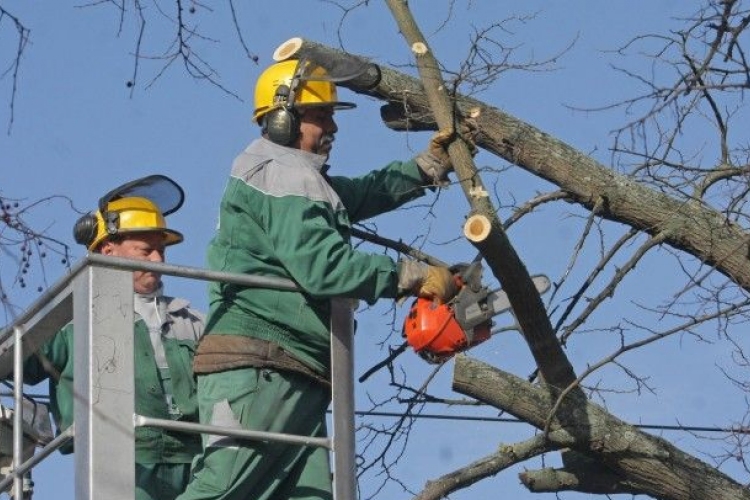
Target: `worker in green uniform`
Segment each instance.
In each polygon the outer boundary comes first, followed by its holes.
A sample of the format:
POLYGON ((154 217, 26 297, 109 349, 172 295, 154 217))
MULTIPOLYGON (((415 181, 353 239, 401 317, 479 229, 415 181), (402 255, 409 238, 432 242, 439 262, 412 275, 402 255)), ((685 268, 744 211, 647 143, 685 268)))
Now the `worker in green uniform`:
MULTIPOLYGON (((135 321, 134 338, 135 412, 140 415, 164 419, 197 421, 196 387, 191 369, 196 345, 204 330, 204 316, 191 308, 186 300, 164 295, 161 275, 148 271, 133 271, 135 321)), ((109 193, 103 200, 98 211, 83 216, 76 224, 74 231, 77 242, 85 245, 91 252, 152 262, 164 262, 166 247, 183 241, 183 234, 166 227, 164 215, 177 210, 183 201, 183 190, 170 179, 162 176, 151 176, 127 184, 109 193)), ((183 490, 188 480, 192 459, 201 450, 200 435, 138 426, 135 430, 135 463, 136 500, 172 500, 183 490)), ((49 378, 51 409, 59 432, 73 423, 74 410, 73 375, 74 331, 70 323, 43 345, 35 356, 29 357, 24 367, 26 383, 34 384, 49 378)), ((65 454, 73 451, 72 444, 60 450, 65 454)))
MULTIPOLYGON (((317 437, 326 437, 326 410, 330 402, 330 318, 332 301, 357 299, 372 303, 381 298, 396 298, 401 294, 418 294, 446 301, 455 293, 455 280, 448 269, 356 250, 351 243, 351 224, 394 209, 425 194, 426 190, 446 181, 453 168, 445 149, 447 134, 437 134, 424 152, 407 161, 396 161, 360 177, 333 175, 327 163, 337 129, 333 112, 355 106, 338 100, 336 86, 328 70, 304 60, 288 60, 271 65, 256 82, 254 118, 262 133, 235 159, 220 206, 218 227, 206 253, 210 270, 292 279, 300 287, 297 291, 251 288, 231 284, 211 283, 206 335, 202 338, 195 360, 201 423, 233 428, 317 437)), ((180 500, 328 500, 332 499, 331 468, 327 449, 204 435, 204 452, 196 461, 194 476, 180 500)))

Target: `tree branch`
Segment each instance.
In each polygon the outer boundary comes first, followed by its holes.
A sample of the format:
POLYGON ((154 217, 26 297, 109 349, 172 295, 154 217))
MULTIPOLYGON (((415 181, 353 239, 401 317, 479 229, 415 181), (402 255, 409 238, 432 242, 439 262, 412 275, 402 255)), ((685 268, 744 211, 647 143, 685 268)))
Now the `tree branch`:
POLYGON ((564 468, 559 469, 551 468, 525 471, 519 474, 519 478, 529 491, 536 493, 548 492, 575 491, 601 495, 622 494, 636 495, 642 493, 621 476, 597 462, 579 453, 565 451, 561 453, 563 460, 564 468))
POLYGON ((557 449, 557 445, 551 443, 540 434, 528 440, 510 445, 503 445, 494 453, 472 463, 463 468, 434 480, 428 481, 423 490, 414 500, 439 500, 458 490, 465 488, 481 480, 494 475, 511 466, 552 450, 557 449))
MULTIPOLYGON (((508 296, 521 331, 528 344, 541 374, 548 384, 558 387, 565 387, 575 380, 575 374, 556 337, 541 299, 523 262, 511 244, 474 164, 470 149, 465 141, 457 140, 448 145, 448 151, 460 182, 470 206, 470 215, 478 214, 487 218, 489 222, 489 232, 484 240, 471 242, 481 253, 508 296)), ((458 125, 463 115, 456 108, 455 103, 447 93, 437 60, 415 22, 407 4, 401 0, 387 0, 388 5, 410 47, 416 58, 417 65, 429 106, 440 130, 460 130, 458 125)), ((468 112, 466 116, 479 117, 480 113, 468 112)))
MULTIPOLYGON (((547 436, 551 443, 570 448, 587 455, 619 476, 626 478, 635 490, 655 498, 675 500, 727 500, 750 499, 750 491, 713 467, 683 452, 664 439, 650 435, 618 419, 599 406, 590 402, 579 392, 572 392, 563 400, 549 423, 550 432, 547 436)), ((545 427, 556 399, 555 391, 547 387, 532 384, 520 378, 463 355, 457 355, 455 363, 453 389, 460 393, 477 399, 509 413, 541 430, 545 427)))

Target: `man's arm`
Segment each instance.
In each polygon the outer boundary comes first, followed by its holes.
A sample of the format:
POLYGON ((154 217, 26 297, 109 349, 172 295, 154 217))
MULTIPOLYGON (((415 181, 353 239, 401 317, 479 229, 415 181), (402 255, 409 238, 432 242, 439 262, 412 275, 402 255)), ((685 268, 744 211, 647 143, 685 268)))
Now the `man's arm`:
POLYGON ((386 255, 365 253, 354 249, 344 235, 349 228, 343 212, 334 210, 326 203, 303 200, 298 197, 272 198, 268 204, 271 214, 268 218, 270 224, 264 229, 271 240, 275 258, 306 293, 316 297, 347 297, 360 299, 372 303, 383 297, 395 298, 397 291, 397 267, 395 262, 386 255))
POLYGON ((28 358, 24 363, 24 382, 33 385, 50 378, 55 380, 59 380, 61 372, 69 359, 70 353, 69 345, 73 335, 72 324, 69 324, 61 330, 41 346, 38 351, 28 358))
POLYGON ((352 223, 360 221, 395 209, 411 201, 424 195, 426 182, 414 159, 406 162, 394 161, 383 168, 355 178, 350 178, 335 176, 329 178, 331 185, 340 197, 349 214, 352 223))

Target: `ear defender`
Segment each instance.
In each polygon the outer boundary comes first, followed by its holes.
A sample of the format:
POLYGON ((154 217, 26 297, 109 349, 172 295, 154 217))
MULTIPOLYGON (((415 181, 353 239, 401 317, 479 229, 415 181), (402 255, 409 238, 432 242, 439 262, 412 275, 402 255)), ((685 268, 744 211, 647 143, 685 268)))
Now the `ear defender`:
POLYGON ((300 131, 300 122, 299 115, 293 106, 295 97, 294 87, 298 86, 298 81, 293 79, 291 87, 284 84, 279 85, 276 89, 273 100, 276 105, 281 104, 281 107, 272 110, 263 116, 263 130, 271 141, 282 146, 289 146, 298 138, 300 131))
POLYGON ((300 121, 298 112, 292 108, 282 107, 266 114, 263 118, 263 129, 270 141, 283 146, 289 146, 294 143, 300 133, 300 121))
POLYGON ((76 222, 73 229, 73 235, 76 243, 89 247, 96 237, 98 224, 97 219, 94 213, 91 212, 79 218, 76 222))
MULTIPOLYGON (((76 222, 73 229, 73 235, 76 242, 89 248, 99 234, 99 218, 95 212, 91 212, 79 218, 76 222)), ((112 211, 105 211, 102 219, 104 223, 104 228, 109 236, 117 234, 119 230, 120 220, 119 213, 112 211)))

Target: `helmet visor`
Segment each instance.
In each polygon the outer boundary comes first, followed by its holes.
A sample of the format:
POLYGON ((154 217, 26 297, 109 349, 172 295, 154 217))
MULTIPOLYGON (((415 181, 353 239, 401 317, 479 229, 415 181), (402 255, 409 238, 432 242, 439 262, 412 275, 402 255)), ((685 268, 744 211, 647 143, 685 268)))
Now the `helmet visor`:
POLYGON ((338 58, 327 57, 322 49, 314 48, 309 48, 305 58, 300 61, 310 60, 310 64, 301 64, 305 70, 302 78, 309 81, 320 80, 329 81, 335 83, 344 83, 351 82, 370 90, 379 84, 381 77, 380 68, 375 64, 363 59, 354 57, 338 58), (322 68, 324 72, 315 71, 316 66, 322 68))
MULTIPOLYGON (((296 107, 330 106, 338 110, 350 109, 355 108, 356 104, 349 102, 339 101, 335 83, 348 80, 351 73, 332 73, 325 67, 306 59, 300 59, 297 63, 294 75, 292 77, 291 90, 287 98, 296 107)), ((339 71, 352 71, 351 67, 339 63, 339 71)))
POLYGON ((163 175, 156 174, 131 181, 120 186, 112 190, 99 199, 99 205, 100 213, 104 213, 109 203, 110 202, 120 198, 131 197, 141 197, 152 201, 159 209, 164 216, 175 212, 184 204, 184 191, 175 181, 163 175))

